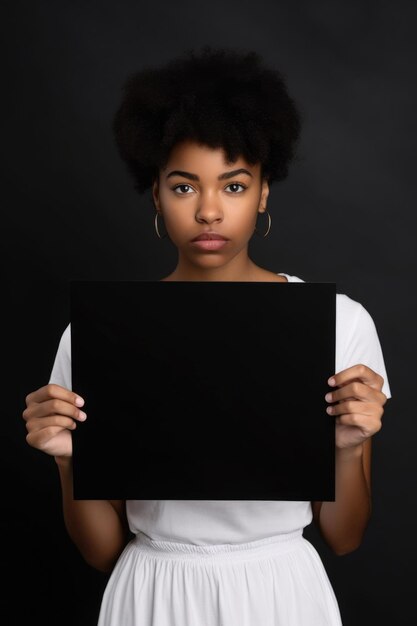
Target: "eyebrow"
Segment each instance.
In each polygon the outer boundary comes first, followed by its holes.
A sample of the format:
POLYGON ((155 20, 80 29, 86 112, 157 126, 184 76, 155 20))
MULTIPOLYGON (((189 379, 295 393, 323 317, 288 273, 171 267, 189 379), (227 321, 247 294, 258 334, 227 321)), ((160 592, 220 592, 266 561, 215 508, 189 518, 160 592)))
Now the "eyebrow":
MULTIPOLYGON (((222 180, 231 178, 239 174, 246 174, 253 177, 251 173, 247 170, 243 168, 239 168, 239 169, 227 172, 224 173, 218 176, 218 180, 222 180)), ((200 181, 199 177, 195 174, 183 171, 178 170, 174 170, 167 175, 167 179, 173 176, 178 175, 191 180, 196 181, 200 181)))

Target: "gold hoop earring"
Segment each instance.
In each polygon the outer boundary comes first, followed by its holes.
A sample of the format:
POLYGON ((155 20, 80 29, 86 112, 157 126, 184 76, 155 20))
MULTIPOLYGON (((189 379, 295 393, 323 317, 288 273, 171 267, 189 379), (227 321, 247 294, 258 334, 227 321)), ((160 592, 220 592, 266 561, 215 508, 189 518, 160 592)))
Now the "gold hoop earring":
MULTIPOLYGON (((267 209, 265 209, 266 214, 267 212, 268 220, 268 226, 266 232, 262 235, 264 239, 268 235, 271 227, 271 223, 272 223, 271 217, 267 209)), ((260 234, 256 227, 255 226, 255 231, 258 235, 260 234)))
POLYGON ((156 233, 159 239, 162 239, 166 237, 166 234, 162 236, 160 234, 158 226, 158 219, 159 213, 160 212, 156 211, 155 216, 154 225, 156 233))

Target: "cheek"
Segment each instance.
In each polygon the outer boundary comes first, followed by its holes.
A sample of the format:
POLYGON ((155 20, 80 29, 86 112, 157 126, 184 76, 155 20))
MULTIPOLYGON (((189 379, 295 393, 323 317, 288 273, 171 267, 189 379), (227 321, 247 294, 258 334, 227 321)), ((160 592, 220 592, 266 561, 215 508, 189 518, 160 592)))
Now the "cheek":
POLYGON ((258 213, 256 209, 253 209, 253 206, 251 206, 250 210, 247 211, 241 221, 241 229, 247 231, 247 230, 251 231, 255 228, 257 221, 258 213))
POLYGON ((174 211, 166 210, 164 217, 165 226, 171 238, 177 242, 179 242, 186 238, 192 228, 192 220, 188 214, 184 211, 174 211))

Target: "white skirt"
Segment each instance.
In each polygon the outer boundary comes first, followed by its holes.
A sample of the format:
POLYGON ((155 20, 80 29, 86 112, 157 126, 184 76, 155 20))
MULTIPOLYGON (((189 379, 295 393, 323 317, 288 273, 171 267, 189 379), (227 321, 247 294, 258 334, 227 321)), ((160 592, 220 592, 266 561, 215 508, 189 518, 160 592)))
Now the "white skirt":
POLYGON ((104 593, 99 618, 98 626, 341 626, 342 622, 336 597, 320 557, 313 545, 305 539, 301 529, 246 543, 232 544, 200 545, 154 540, 140 532, 126 547, 115 566, 104 593))

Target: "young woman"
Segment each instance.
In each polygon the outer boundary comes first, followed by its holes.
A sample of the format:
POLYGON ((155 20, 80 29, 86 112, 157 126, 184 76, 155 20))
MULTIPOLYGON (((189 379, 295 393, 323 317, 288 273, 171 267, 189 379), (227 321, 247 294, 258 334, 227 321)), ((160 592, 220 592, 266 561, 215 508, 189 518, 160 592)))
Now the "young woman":
MULTIPOLYGON (((334 626, 342 624, 337 600, 317 550, 302 536, 303 528, 313 521, 334 553, 340 556, 359 548, 371 513, 371 437, 380 430, 385 401, 391 396, 382 353, 374 322, 364 307, 345 294, 336 294, 336 372, 329 378, 328 409, 336 421, 336 498, 335 502, 281 501, 74 501, 72 495, 72 429, 81 428, 88 412, 88 398, 81 399, 71 385, 70 324, 62 334, 49 383, 27 395, 23 417, 26 421, 28 443, 55 457, 61 479, 64 516, 68 532, 88 564, 111 574, 102 602, 99 626, 218 626, 228 624, 274 626, 334 626)), ((179 252, 174 269, 163 281, 256 281, 303 282, 302 278, 260 267, 248 255, 248 243, 255 232, 266 237, 272 225, 267 201, 271 183, 286 178, 300 130, 300 115, 279 71, 266 68, 257 54, 207 48, 198 53, 190 52, 162 67, 142 69, 126 82, 124 97, 113 121, 117 145, 139 192, 151 189, 155 212, 154 226, 157 237, 169 237, 179 252)))

